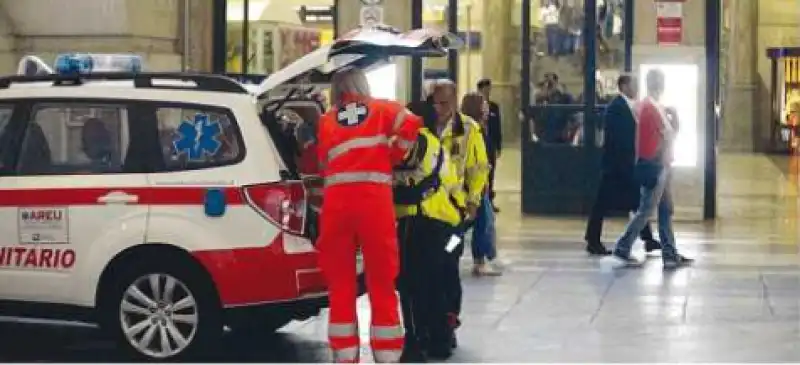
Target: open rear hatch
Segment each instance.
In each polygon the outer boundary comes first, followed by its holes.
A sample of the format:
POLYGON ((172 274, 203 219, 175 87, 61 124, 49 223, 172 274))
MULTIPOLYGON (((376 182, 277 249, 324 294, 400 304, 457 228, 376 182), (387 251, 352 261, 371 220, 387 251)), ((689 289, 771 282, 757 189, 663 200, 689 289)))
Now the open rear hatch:
MULTIPOLYGON (((266 78, 256 87, 252 88, 259 100, 262 121, 272 137, 292 177, 303 181, 308 194, 307 221, 307 236, 314 240, 318 235, 317 217, 321 211, 322 197, 322 180, 319 174, 319 163, 315 148, 317 123, 327 107, 323 95, 329 87, 330 78, 336 71, 345 67, 359 67, 367 72, 393 62, 393 57, 441 57, 447 55, 449 49, 461 47, 463 42, 452 34, 426 28, 416 29, 403 33, 386 26, 355 28, 328 46, 321 47, 266 78)), ((247 75, 236 75, 241 79, 247 75)))

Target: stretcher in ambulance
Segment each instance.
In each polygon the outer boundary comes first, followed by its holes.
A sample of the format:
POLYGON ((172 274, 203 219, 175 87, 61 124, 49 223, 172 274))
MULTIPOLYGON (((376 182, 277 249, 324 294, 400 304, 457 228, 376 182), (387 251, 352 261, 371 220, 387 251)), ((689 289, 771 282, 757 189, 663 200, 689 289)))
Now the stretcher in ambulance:
MULTIPOLYGON (((317 267, 313 243, 315 214, 309 203, 308 184, 297 165, 298 141, 313 141, 313 129, 296 128, 318 117, 324 107, 308 88, 294 86, 280 97, 263 87, 276 79, 267 78, 257 89, 220 75, 142 72, 141 58, 131 55, 64 54, 57 58, 54 69, 35 57, 26 57, 20 64, 20 75, 0 77, 0 292, 0 315, 76 320, 96 323, 118 341, 121 348, 140 358, 162 361, 193 356, 213 348, 224 329, 274 331, 291 320, 312 317, 327 305, 326 286, 317 267)), ((428 40, 410 43, 399 33, 384 34, 371 30, 357 32, 330 47, 324 58, 304 73, 325 78, 333 69, 324 69, 342 58, 358 59, 365 67, 394 55, 406 55, 416 52, 445 54, 436 43, 428 40), (383 38, 382 44, 358 38, 360 33, 383 38)))

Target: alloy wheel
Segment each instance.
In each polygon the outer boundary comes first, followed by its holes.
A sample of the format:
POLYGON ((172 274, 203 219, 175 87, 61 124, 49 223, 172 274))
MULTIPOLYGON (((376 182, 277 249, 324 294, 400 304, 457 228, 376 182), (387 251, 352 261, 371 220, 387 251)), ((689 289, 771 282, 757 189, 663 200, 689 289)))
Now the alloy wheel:
POLYGON ((184 351, 192 342, 197 332, 199 317, 198 304, 195 297, 185 284, 176 278, 167 274, 159 273, 154 273, 139 277, 125 290, 119 308, 119 313, 123 334, 131 346, 138 352, 151 358, 162 359, 173 357, 184 351))

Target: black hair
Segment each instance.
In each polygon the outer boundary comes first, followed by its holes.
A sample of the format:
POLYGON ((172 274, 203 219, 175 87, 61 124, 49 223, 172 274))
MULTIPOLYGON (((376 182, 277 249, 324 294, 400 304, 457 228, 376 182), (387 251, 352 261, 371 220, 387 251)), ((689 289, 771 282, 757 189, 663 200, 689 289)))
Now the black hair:
POLYGON ((617 83, 617 85, 618 89, 622 89, 624 86, 628 85, 633 81, 631 76, 629 75, 622 75, 618 78, 617 83))
POLYGON ((492 86, 492 82, 490 79, 486 78, 479 80, 477 84, 477 89, 482 89, 486 87, 490 87, 492 86))

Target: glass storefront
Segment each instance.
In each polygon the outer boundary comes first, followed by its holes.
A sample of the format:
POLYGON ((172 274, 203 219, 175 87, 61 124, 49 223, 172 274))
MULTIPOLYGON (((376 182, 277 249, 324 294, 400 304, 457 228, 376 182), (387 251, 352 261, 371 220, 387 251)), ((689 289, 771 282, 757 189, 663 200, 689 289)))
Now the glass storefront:
POLYGON ((271 74, 322 45, 333 40, 333 0, 283 1, 259 0, 225 0, 226 25, 225 30, 225 71, 231 73, 271 74))

